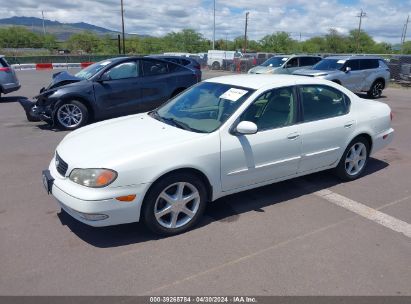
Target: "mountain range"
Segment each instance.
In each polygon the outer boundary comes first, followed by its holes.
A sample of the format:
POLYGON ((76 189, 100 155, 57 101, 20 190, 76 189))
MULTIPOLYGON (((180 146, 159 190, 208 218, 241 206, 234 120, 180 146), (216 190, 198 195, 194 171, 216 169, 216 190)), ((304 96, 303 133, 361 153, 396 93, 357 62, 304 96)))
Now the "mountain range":
MULTIPOLYGON (((44 24, 46 32, 55 35, 57 39, 63 41, 68 39, 73 34, 85 31, 90 31, 99 35, 103 35, 107 34, 113 36, 117 36, 120 32, 115 31, 84 22, 76 23, 62 23, 58 21, 54 21, 46 19, 44 19, 44 24)), ((41 18, 20 16, 22 17, 15 16, 8 18, 0 19, 0 27, 21 26, 25 27, 34 32, 39 33, 43 33, 43 21, 41 18)), ((127 36, 131 36, 128 33, 127 36)))

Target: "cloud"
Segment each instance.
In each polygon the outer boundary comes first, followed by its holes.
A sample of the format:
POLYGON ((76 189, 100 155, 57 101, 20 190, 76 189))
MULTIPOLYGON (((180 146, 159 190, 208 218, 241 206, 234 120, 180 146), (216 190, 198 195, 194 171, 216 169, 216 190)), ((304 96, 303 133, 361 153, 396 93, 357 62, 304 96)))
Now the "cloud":
MULTIPOLYGON (((343 34, 358 27, 358 21, 357 15, 362 7, 367 14, 362 23, 362 28, 376 39, 395 43, 399 42, 402 30, 407 14, 411 14, 411 1, 407 0, 390 1, 386 0, 359 0, 355 1, 339 0, 297 0, 293 1, 281 0, 216 0, 216 38, 231 39, 244 34, 245 12, 250 12, 248 31, 250 39, 259 39, 276 31, 288 31, 294 39, 299 39, 300 35, 304 39, 317 35, 325 35, 330 28, 339 29, 343 34)), ((200 32, 207 38, 212 39, 213 21, 213 0, 174 0, 140 1, 124 0, 126 32, 133 33, 160 36, 172 31, 178 31, 185 28, 191 28, 200 32)), ((0 18, 15 16, 29 16, 40 17, 43 9, 47 19, 63 22, 79 22, 83 21, 114 30, 120 30, 121 26, 120 11, 120 0, 63 0, 59 1, 51 0, 13 0, 2 4, 0 18)))

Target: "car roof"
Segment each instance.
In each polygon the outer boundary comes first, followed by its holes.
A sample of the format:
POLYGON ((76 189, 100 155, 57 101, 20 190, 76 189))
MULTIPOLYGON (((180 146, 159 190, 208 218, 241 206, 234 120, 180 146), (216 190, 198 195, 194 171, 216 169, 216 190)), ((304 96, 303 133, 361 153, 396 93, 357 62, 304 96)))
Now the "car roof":
POLYGON ((329 56, 323 59, 337 59, 342 60, 342 59, 346 60, 351 59, 382 59, 382 58, 378 56, 362 55, 340 55, 336 56, 329 56))
POLYGON ((317 58, 322 56, 315 55, 299 54, 278 54, 273 56, 274 57, 286 57, 290 58, 299 57, 313 57, 317 58))
POLYGON ((275 75, 259 74, 245 74, 243 75, 236 75, 222 76, 208 79, 204 81, 231 85, 241 87, 257 90, 264 88, 271 85, 275 87, 294 85, 298 83, 315 84, 329 84, 329 81, 321 79, 308 77, 304 76, 291 75, 273 74, 275 75))

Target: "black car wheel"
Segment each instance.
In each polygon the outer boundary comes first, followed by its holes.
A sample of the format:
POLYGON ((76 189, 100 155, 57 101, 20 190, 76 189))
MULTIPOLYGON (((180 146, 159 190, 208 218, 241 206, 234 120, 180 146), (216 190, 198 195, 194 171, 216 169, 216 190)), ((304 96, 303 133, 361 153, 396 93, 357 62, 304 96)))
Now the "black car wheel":
POLYGON ((187 173, 174 173, 163 178, 154 184, 147 194, 144 200, 142 213, 144 222, 154 233, 166 236, 178 234, 186 231, 198 223, 204 211, 206 202, 206 188, 203 182, 195 175, 187 173))
POLYGON ((212 66, 212 70, 219 70, 220 68, 220 63, 216 61, 214 62, 213 62, 212 66))
POLYGON ((379 80, 376 80, 372 85, 369 91, 367 92, 368 96, 375 99, 380 97, 384 88, 384 84, 383 81, 379 80))
POLYGON ((67 130, 73 130, 79 128, 87 123, 88 119, 88 111, 86 106, 82 103, 76 100, 71 100, 73 101, 66 102, 59 105, 55 111, 54 118, 55 123, 61 128, 67 130))

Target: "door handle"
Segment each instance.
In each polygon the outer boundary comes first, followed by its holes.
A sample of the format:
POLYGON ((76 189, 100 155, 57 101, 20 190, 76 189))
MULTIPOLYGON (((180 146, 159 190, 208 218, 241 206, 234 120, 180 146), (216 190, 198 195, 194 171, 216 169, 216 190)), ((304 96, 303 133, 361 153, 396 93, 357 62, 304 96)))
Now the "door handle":
POLYGON ((354 125, 354 121, 349 121, 351 122, 347 122, 344 126, 344 128, 350 128, 354 125))
POLYGON ((301 134, 296 133, 292 133, 288 135, 287 138, 291 140, 297 139, 300 135, 301 134))

